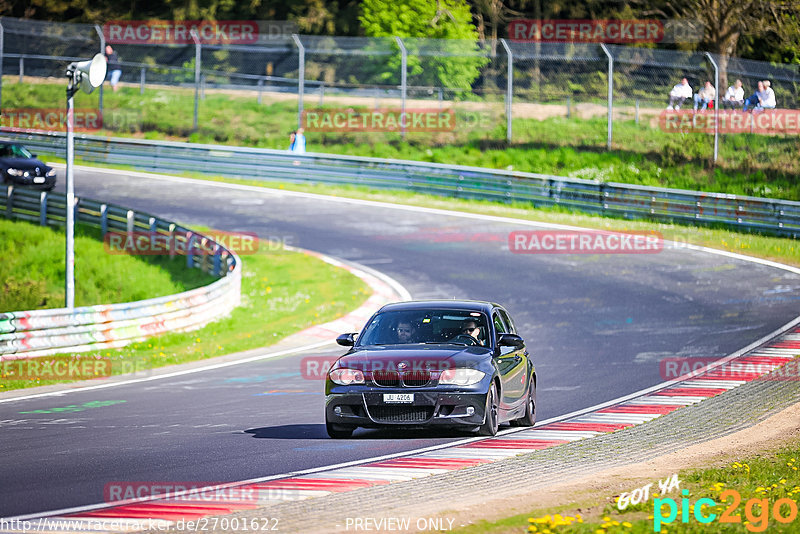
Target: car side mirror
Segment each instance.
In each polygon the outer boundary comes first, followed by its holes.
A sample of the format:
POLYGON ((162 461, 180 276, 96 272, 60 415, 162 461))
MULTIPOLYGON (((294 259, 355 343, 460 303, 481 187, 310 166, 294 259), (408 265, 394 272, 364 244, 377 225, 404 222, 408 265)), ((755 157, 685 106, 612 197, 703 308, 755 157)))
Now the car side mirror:
POLYGON ((525 344, 524 340, 519 336, 515 334, 506 333, 498 334, 497 341, 497 345, 501 347, 513 347, 517 349, 523 348, 525 344))
POLYGON ((340 345, 350 347, 354 346, 356 333, 347 333, 341 335, 337 337, 336 342, 340 345))

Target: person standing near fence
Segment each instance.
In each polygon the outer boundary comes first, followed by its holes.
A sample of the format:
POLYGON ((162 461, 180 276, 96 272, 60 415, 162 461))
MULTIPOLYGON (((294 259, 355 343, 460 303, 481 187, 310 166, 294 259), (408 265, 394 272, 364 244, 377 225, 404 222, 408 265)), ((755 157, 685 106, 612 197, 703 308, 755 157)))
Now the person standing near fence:
POLYGON ((686 78, 684 77, 679 84, 676 84, 669 93, 669 103, 666 110, 679 110, 682 103, 687 99, 692 97, 693 91, 686 78))
POLYGON ((295 153, 305 153, 306 149, 306 139, 303 133, 304 129, 301 127, 296 130, 296 132, 293 132, 290 138, 291 142, 289 150, 295 153))
POLYGON ((106 45, 105 52, 105 56, 107 63, 108 78, 111 86, 115 93, 117 90, 117 85, 121 76, 121 67, 117 53, 113 49, 110 45, 106 45))

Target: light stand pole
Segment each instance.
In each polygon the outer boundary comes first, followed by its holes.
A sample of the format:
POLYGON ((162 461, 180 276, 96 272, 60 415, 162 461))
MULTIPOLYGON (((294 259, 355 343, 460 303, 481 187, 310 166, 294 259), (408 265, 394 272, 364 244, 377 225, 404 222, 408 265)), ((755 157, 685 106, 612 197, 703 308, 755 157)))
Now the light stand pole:
POLYGON ((74 195, 73 170, 74 148, 73 97, 78 88, 79 82, 76 82, 76 70, 68 68, 67 73, 69 80, 66 93, 67 97, 66 152, 66 257, 65 280, 65 307, 69 309, 74 308, 74 195))
POLYGON ((66 68, 66 75, 68 79, 68 86, 66 92, 67 101, 66 170, 66 230, 65 273, 65 308, 74 310, 74 293, 75 289, 74 274, 74 227, 75 201, 73 177, 74 143, 74 112, 73 97, 80 87, 84 92, 90 93, 102 84, 105 79, 107 68, 106 58, 101 54, 96 54, 92 60, 72 63, 66 68))

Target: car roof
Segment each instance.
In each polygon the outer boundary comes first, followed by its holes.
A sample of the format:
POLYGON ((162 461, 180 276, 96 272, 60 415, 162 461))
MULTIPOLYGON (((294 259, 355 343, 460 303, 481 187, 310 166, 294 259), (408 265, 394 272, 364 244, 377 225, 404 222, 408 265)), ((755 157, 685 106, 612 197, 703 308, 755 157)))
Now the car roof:
POLYGON ((432 309, 449 309, 460 310, 481 311, 489 314, 494 307, 501 307, 497 304, 485 301, 465 300, 416 300, 386 304, 378 312, 393 311, 406 311, 432 309))

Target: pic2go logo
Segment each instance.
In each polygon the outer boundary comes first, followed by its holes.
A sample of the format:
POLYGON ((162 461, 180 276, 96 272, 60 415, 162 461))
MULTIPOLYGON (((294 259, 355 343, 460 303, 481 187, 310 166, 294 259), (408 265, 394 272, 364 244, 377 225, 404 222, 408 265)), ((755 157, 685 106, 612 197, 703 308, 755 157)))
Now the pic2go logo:
MULTIPOLYGON (((772 518, 779 523, 788 524, 796 519, 798 510, 796 502, 788 498, 778 499, 771 507, 768 499, 751 498, 745 503, 744 510, 747 522, 746 527, 749 532, 762 532, 767 529, 771 512, 772 518)), ((736 511, 741 501, 741 497, 738 491, 730 489, 721 492, 720 497, 726 504, 729 497, 733 499, 728 505, 724 512, 719 515, 709 512, 708 508, 714 507, 718 505, 712 498, 702 498, 696 501, 693 506, 693 516, 698 523, 708 524, 719 518, 719 523, 741 524, 742 518, 736 511)), ((663 524, 669 524, 676 520, 679 511, 677 501, 672 498, 654 498, 653 526, 654 532, 660 532, 663 524)), ((681 522, 685 524, 690 522, 691 507, 688 497, 688 490, 682 490, 682 495, 680 511, 681 515, 681 522)))

